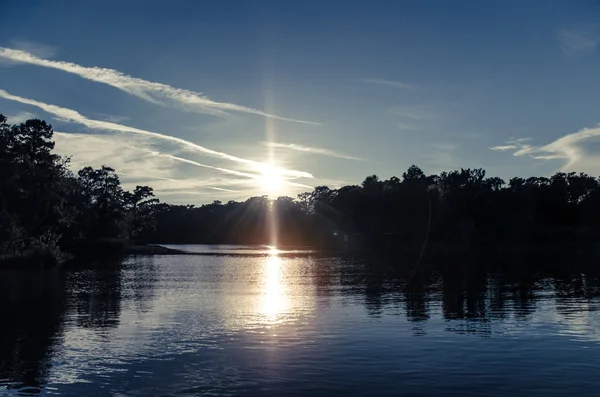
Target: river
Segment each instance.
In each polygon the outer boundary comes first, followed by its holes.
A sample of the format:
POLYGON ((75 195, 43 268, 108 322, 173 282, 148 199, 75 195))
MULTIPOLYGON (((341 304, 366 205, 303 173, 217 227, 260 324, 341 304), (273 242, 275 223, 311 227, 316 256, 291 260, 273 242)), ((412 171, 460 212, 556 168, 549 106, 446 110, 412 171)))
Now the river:
POLYGON ((487 274, 458 280, 419 273, 410 283, 389 270, 389 264, 319 256, 303 251, 282 252, 268 248, 185 246, 191 255, 130 257, 120 262, 35 273, 4 272, 0 273, 0 395, 122 396, 193 396, 197 395, 324 396, 404 395, 409 396, 498 396, 513 395, 534 396, 596 396, 600 386, 600 311, 600 282, 587 274, 572 274, 562 277, 540 273, 515 275, 487 274))

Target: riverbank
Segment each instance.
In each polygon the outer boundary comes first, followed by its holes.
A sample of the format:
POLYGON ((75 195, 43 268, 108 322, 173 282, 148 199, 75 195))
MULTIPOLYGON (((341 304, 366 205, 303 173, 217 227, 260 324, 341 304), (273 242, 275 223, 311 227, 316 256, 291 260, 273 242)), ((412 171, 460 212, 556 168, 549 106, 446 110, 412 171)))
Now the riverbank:
POLYGON ((33 250, 22 254, 12 255, 4 255, 0 256, 0 269, 12 269, 16 268, 35 269, 47 269, 83 260, 88 260, 122 258, 131 255, 185 255, 190 253, 179 250, 151 244, 140 244, 130 245, 125 243, 113 244, 103 244, 93 247, 89 246, 79 250, 76 254, 47 250, 33 250))

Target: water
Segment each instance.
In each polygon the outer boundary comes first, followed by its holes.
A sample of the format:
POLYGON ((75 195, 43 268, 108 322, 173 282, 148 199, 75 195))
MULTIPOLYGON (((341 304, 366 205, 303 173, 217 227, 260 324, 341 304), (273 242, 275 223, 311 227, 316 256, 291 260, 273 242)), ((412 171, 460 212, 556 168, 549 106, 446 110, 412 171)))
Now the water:
POLYGON ((562 396, 567 394, 596 396, 600 381, 596 371, 600 365, 600 285, 595 277, 579 274, 564 276, 537 274, 511 276, 491 274, 454 278, 418 274, 412 288, 384 264, 309 255, 284 256, 268 249, 263 256, 164 256, 129 258, 123 262, 66 271, 58 270, 31 275, 5 272, 0 275, 0 395, 124 396, 285 395, 495 396, 516 395, 562 396))

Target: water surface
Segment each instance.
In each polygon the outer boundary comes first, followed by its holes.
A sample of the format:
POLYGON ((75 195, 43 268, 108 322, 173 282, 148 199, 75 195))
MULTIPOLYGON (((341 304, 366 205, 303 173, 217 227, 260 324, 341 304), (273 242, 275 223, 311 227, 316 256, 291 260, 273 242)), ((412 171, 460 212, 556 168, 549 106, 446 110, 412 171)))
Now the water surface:
POLYGON ((419 274, 409 283, 386 263, 333 258, 279 256, 276 251, 266 250, 263 256, 219 256, 185 255, 130 258, 120 262, 28 275, 15 272, 0 274, 0 313, 2 321, 0 347, 0 394, 87 396, 308 395, 504 396, 509 395, 562 396, 568 394, 596 396, 599 385, 600 349, 599 284, 597 278, 579 273, 560 276, 544 274, 489 274, 461 277, 419 274))

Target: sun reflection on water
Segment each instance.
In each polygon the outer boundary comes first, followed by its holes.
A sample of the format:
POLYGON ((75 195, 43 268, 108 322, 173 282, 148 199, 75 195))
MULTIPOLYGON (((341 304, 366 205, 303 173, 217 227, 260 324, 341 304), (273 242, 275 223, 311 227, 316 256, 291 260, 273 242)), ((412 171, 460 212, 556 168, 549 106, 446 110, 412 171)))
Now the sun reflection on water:
POLYGON ((285 270, 283 264, 282 258, 278 256, 279 251, 275 248, 270 248, 269 254, 264 263, 263 274, 264 274, 261 298, 260 314, 268 324, 276 324, 283 321, 289 306, 289 297, 287 293, 287 288, 285 284, 285 270))

